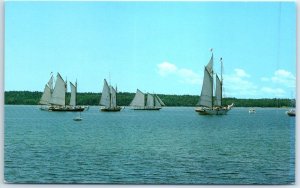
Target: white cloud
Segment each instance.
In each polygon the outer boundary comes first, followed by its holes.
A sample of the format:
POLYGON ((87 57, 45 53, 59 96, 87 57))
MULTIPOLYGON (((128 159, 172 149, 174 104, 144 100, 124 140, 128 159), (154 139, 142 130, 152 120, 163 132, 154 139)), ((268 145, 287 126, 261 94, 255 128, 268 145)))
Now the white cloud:
POLYGON ((246 73, 243 69, 237 68, 238 69, 234 69, 235 73, 237 77, 250 77, 250 75, 246 73))
POLYGON ((194 84, 198 84, 202 83, 202 79, 201 78, 198 74, 193 71, 189 69, 183 68, 177 68, 177 66, 168 62, 164 62, 162 63, 157 65, 159 75, 163 76, 174 75, 178 77, 179 77, 180 81, 185 83, 194 84))
POLYGON ((271 77, 272 82, 279 84, 281 84, 287 87, 295 87, 296 83, 295 85, 296 77, 290 72, 282 69, 278 69, 280 70, 275 71, 274 76, 271 77))
POLYGON ((157 65, 158 67, 158 72, 161 76, 165 76, 169 74, 176 73, 177 69, 177 67, 175 65, 168 62, 164 62, 162 63, 157 65))
POLYGON ((286 93, 283 89, 279 88, 273 88, 267 87, 263 87, 262 89, 261 87, 261 92, 274 95, 278 97, 281 97, 285 95, 283 94, 287 94, 286 93))
POLYGON ((248 98, 256 96, 257 94, 258 87, 253 83, 250 81, 246 79, 250 77, 249 73, 248 75, 245 70, 241 69, 234 69, 234 74, 228 75, 224 75, 224 88, 225 96, 232 97, 241 97, 248 98))
POLYGON ((270 79, 266 77, 261 77, 261 81, 266 82, 270 81, 270 79))

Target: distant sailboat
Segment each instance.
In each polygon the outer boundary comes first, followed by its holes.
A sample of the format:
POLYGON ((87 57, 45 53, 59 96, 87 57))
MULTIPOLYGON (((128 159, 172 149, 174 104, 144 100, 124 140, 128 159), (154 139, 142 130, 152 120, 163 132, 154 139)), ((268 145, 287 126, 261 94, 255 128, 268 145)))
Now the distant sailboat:
POLYGON ((77 116, 74 118, 72 119, 75 121, 82 121, 83 119, 81 116, 81 112, 79 112, 79 116, 77 116))
POLYGON ((221 79, 219 78, 217 74, 216 75, 216 86, 215 95, 215 99, 214 101, 213 92, 213 79, 214 75, 213 66, 213 53, 209 62, 205 67, 204 70, 204 76, 201 94, 200 97, 199 102, 196 104, 200 106, 195 109, 196 113, 197 112, 201 115, 222 115, 227 114, 228 111, 232 109, 233 104, 226 106, 222 106, 222 87, 223 83, 222 74, 222 57, 221 60, 221 79))
MULTIPOLYGON (((296 110, 293 108, 292 108, 287 111, 286 112, 287 115, 292 116, 296 116, 296 110)), ((293 107, 295 107, 296 101, 291 99, 291 107, 295 106, 293 107)))
POLYGON ((256 112, 256 110, 254 108, 250 108, 249 110, 249 114, 257 113, 256 112))
POLYGON ((137 90, 137 91, 134 98, 131 103, 130 106, 132 106, 134 110, 159 110, 163 107, 161 106, 165 106, 165 105, 161 99, 156 95, 153 95, 148 93, 147 96, 147 100, 145 100, 145 94, 138 89, 137 90))
POLYGON ((116 103, 117 97, 117 91, 111 86, 109 86, 105 78, 104 80, 104 84, 102 92, 100 101, 100 105, 101 105, 105 106, 101 108, 101 111, 108 112, 116 112, 121 110, 121 107, 117 106, 117 101, 116 103))
POLYGON ((39 104, 44 105, 39 109, 43 110, 52 111, 82 111, 88 107, 82 106, 76 106, 76 102, 77 96, 76 98, 77 92, 77 81, 75 85, 70 82, 71 90, 71 95, 70 104, 66 106, 66 101, 67 84, 62 78, 60 74, 58 72, 54 88, 53 90, 53 77, 52 75, 49 81, 45 86, 44 91, 40 100, 39 104))

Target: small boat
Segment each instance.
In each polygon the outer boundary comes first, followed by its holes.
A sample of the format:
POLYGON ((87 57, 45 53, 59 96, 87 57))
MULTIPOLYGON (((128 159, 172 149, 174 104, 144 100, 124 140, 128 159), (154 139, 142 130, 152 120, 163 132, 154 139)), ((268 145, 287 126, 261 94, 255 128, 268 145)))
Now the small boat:
POLYGON ((81 117, 81 113, 80 112, 79 116, 78 116, 72 119, 75 121, 82 121, 84 119, 81 117))
POLYGON ((116 89, 114 89, 111 85, 109 86, 105 78, 104 80, 104 84, 102 92, 100 101, 100 105, 101 105, 105 106, 100 109, 100 110, 104 112, 119 112, 122 108, 119 106, 117 106, 117 93, 116 89))
POLYGON ((214 76, 213 63, 213 54, 212 52, 211 58, 209 62, 204 68, 204 76, 203 80, 202 89, 199 101, 196 105, 201 107, 195 107, 195 111, 199 113, 199 115, 226 115, 228 111, 230 111, 234 104, 229 105, 225 106, 222 103, 222 95, 223 87, 222 89, 223 84, 222 71, 222 58, 220 59, 221 67, 221 80, 216 73, 216 82, 215 97, 213 97, 214 76))
POLYGON ((290 116, 296 116, 296 112, 295 109, 291 109, 287 111, 286 110, 286 114, 290 116))
POLYGON ((256 110, 254 108, 250 108, 249 110, 249 114, 254 113, 256 113, 256 110))
POLYGON ((165 105, 161 99, 156 95, 152 94, 154 95, 148 93, 147 95, 147 99, 145 101, 146 95, 138 89, 137 90, 137 91, 134 98, 130 104, 133 108, 133 110, 159 110, 163 107, 161 106, 165 106, 165 105))

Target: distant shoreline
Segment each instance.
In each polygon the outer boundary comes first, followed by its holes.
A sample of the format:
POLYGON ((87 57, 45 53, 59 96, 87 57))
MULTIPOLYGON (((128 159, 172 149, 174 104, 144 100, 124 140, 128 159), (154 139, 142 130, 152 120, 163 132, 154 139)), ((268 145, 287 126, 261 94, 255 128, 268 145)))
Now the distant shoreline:
MULTIPOLYGON (((295 101, 291 101, 291 99, 283 98, 277 98, 253 99, 223 98, 223 105, 228 105, 234 103, 234 107, 277 107, 275 108, 284 107, 295 107, 295 101)), ((42 95, 42 92, 36 91, 5 91, 4 100, 4 105, 38 105, 40 99, 42 95)), ((167 106, 172 107, 195 107, 200 97, 196 95, 177 95, 157 94, 167 106)), ((99 106, 99 104, 101 93, 83 92, 85 93, 77 93, 77 104, 80 105, 99 106)), ((123 92, 119 92, 117 95, 117 104, 120 106, 128 106, 134 97, 135 93, 123 92)), ((66 97, 66 101, 69 101, 70 97, 70 93, 67 93, 66 97)))

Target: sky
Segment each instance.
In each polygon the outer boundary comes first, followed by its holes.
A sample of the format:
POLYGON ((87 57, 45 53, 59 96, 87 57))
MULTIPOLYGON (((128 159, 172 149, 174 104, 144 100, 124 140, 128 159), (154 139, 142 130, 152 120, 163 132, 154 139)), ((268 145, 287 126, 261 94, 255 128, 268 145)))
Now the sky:
POLYGON ((224 96, 240 98, 293 98, 297 95, 295 91, 296 81, 296 6, 294 2, 148 2, 32 2, 8 1, 5 4, 5 91, 43 91, 45 85, 48 81, 52 72, 55 77, 58 71, 66 81, 78 82, 78 92, 101 92, 105 78, 121 92, 135 92, 137 88, 146 93, 200 95, 205 65, 210 61, 213 49, 215 73, 220 74, 220 58, 223 57, 223 68, 224 96))

